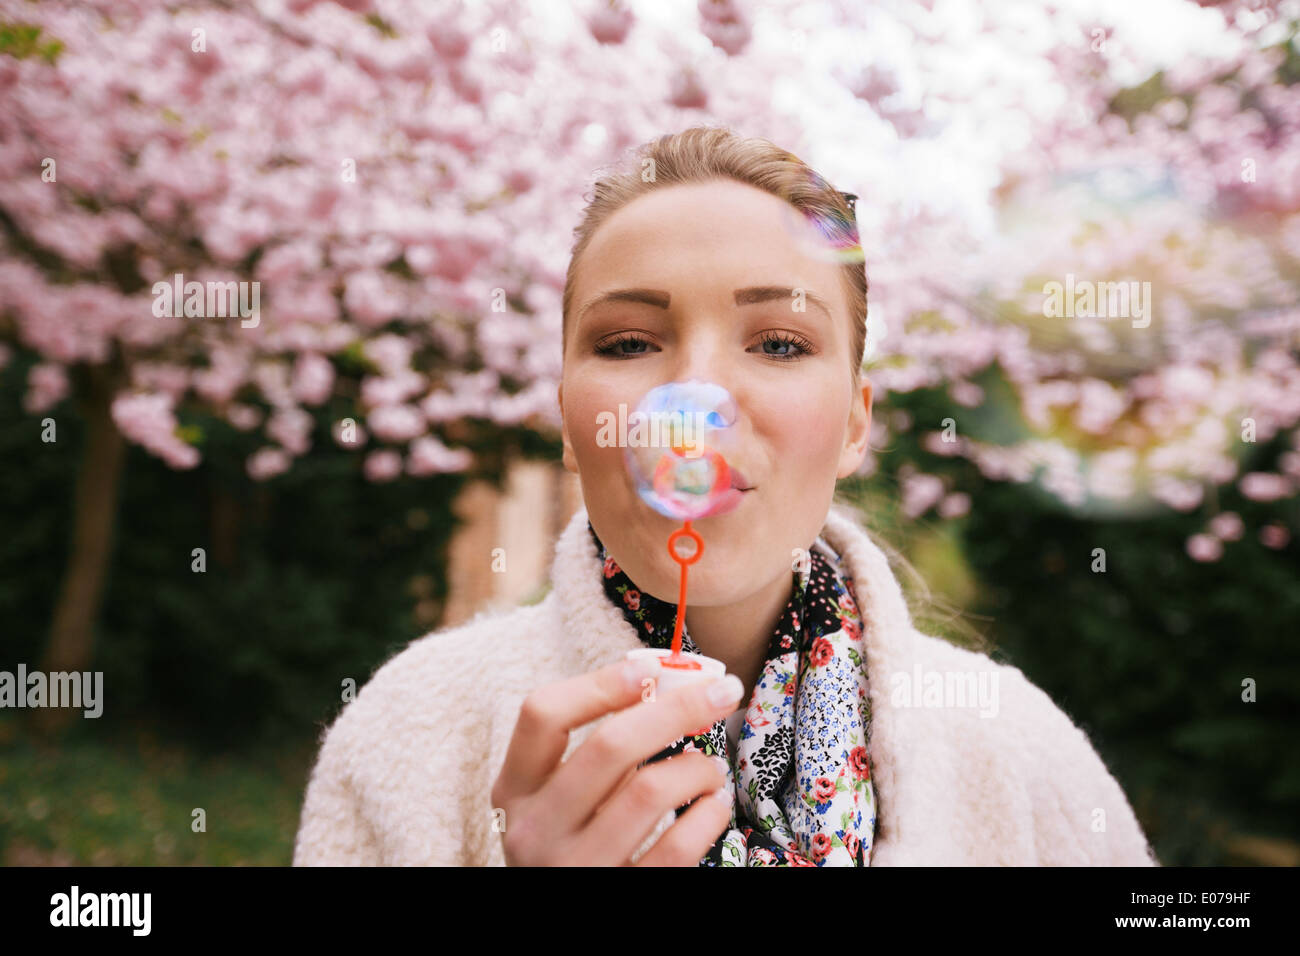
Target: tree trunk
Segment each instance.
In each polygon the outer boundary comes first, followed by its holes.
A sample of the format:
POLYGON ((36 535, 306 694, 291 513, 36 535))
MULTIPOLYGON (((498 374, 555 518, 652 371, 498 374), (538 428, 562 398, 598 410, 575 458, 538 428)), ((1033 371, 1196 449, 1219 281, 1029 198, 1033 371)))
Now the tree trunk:
POLYGON ((223 570, 232 571, 238 562, 239 539, 242 510, 240 502, 214 471, 211 477, 210 493, 210 525, 211 557, 216 565, 223 570))
MULTIPOLYGON (((93 657, 94 631, 102 601, 103 586, 112 549, 119 486, 126 452, 125 441, 111 417, 110 407, 113 391, 106 371, 93 367, 88 370, 88 388, 84 404, 85 442, 73 500, 73 527, 70 553, 55 608, 49 637, 39 667, 45 673, 88 670, 93 657)), ((31 711, 33 727, 45 735, 57 734, 82 714, 74 708, 47 707, 31 711)))

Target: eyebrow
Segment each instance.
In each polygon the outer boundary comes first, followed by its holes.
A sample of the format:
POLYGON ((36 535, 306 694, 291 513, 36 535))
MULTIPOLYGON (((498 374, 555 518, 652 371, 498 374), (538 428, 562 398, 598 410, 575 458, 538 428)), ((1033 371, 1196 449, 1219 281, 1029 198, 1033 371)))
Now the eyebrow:
MULTIPOLYGON (((660 290, 633 288, 606 292, 586 304, 578 313, 579 318, 594 306, 609 302, 638 302, 664 309, 669 307, 671 297, 669 293, 660 290)), ((792 298, 796 292, 795 288, 774 286, 759 286, 734 290, 734 300, 738 306, 761 303, 775 300, 792 298)), ((827 302, 812 291, 805 289, 801 292, 807 300, 821 309, 830 318, 831 312, 827 302)))

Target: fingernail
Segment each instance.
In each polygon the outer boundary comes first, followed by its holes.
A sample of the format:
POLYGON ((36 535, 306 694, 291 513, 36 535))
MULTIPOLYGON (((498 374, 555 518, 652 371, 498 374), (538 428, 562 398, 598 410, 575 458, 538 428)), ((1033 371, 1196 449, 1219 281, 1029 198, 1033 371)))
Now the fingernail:
POLYGON ((733 799, 733 794, 730 786, 725 786, 713 792, 712 796, 716 799, 725 804, 730 804, 733 799))
POLYGON ((708 689, 707 696, 711 705, 721 707, 729 703, 739 703, 744 688, 741 680, 735 674, 728 674, 724 678, 714 681, 708 689))
POLYGON ((645 686, 644 681, 651 678, 658 668, 652 663, 639 659, 633 659, 626 662, 623 669, 624 678, 629 691, 641 691, 645 686))
POLYGON ((718 756, 715 756, 711 758, 718 769, 725 779, 729 780, 730 776, 730 767, 726 760, 718 756))

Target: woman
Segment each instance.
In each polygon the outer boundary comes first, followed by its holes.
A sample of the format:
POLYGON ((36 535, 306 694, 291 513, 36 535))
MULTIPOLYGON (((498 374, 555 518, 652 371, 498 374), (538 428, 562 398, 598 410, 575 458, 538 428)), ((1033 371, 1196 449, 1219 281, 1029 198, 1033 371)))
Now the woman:
POLYGON ((866 280, 853 218, 845 197, 785 150, 717 128, 693 128, 643 146, 636 166, 601 179, 577 232, 563 300, 563 375, 559 391, 565 467, 579 476, 585 503, 557 542, 550 592, 540 604, 492 614, 416 641, 381 667, 327 731, 307 789, 294 864, 625 865, 1152 865, 1155 861, 1127 800, 1083 733, 1016 669, 916 632, 885 554, 834 498, 836 480, 854 473, 868 449, 872 392, 860 372, 866 332, 866 280), (664 545, 677 524, 641 502, 618 447, 600 439, 596 423, 659 385, 691 378, 718 383, 734 397, 739 502, 732 510, 696 520, 706 552, 691 569, 684 648, 726 662, 728 677, 654 696, 643 673, 624 665, 629 648, 669 646, 680 572, 664 545))

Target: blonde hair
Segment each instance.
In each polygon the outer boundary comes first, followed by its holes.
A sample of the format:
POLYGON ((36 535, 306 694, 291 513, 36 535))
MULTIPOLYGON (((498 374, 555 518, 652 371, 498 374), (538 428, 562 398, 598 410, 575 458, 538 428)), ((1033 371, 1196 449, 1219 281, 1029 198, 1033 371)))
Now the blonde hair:
MULTIPOLYGON (((578 226, 566 276, 562 303, 564 340, 566 347, 576 271, 580 258, 599 226, 630 201, 653 190, 679 184, 705 182, 722 178, 748 184, 783 199, 801 212, 835 245, 854 247, 860 246, 854 213, 845 197, 809 166, 789 152, 762 138, 744 138, 725 127, 696 126, 674 134, 667 134, 640 146, 632 158, 633 165, 618 167, 597 179, 578 226), (654 172, 647 178, 642 174, 647 170, 654 172)), ((861 372, 866 335, 868 282, 863 261, 844 262, 842 273, 851 322, 850 368, 856 382, 861 372)))

